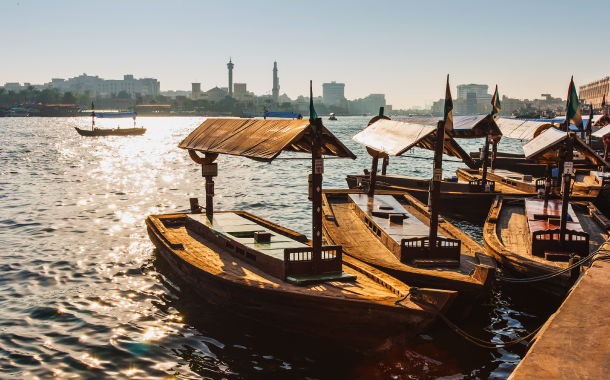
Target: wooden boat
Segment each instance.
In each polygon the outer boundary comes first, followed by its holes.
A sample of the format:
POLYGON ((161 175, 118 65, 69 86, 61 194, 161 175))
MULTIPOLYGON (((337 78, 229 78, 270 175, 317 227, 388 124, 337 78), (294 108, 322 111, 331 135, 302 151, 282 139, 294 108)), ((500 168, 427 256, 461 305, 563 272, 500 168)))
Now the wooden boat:
POLYGON ((191 213, 150 216, 147 220, 147 227, 152 241, 169 264, 189 285, 189 290, 236 313, 284 328, 333 339, 347 344, 372 348, 377 345, 418 335, 448 309, 456 296, 455 292, 430 289, 422 290, 437 309, 415 303, 409 295, 413 288, 353 258, 345 257, 340 245, 322 246, 322 188, 323 154, 348 158, 356 157, 323 126, 321 120, 266 120, 209 118, 179 144, 180 148, 187 149, 191 158, 202 166, 202 174, 206 179, 206 200, 204 208, 196 199, 191 199, 191 213), (219 154, 230 154, 270 162, 284 150, 311 153, 312 159, 311 194, 312 202, 313 241, 309 241, 305 236, 244 212, 213 212, 214 178, 218 166, 213 162, 219 154), (196 151, 206 153, 201 158, 196 151))
POLYGON ((479 244, 439 217, 440 187, 442 171, 442 153, 458 157, 463 151, 449 133, 445 133, 445 120, 438 121, 436 126, 417 124, 409 120, 391 120, 384 116, 382 107, 379 116, 371 120, 366 128, 354 136, 354 140, 366 146, 373 159, 370 182, 367 194, 357 190, 326 191, 323 208, 325 233, 329 242, 343 245, 346 254, 352 256, 388 273, 402 281, 419 286, 434 284, 439 288, 458 291, 458 297, 452 312, 461 316, 466 316, 477 299, 490 291, 495 273, 495 263, 479 244), (434 175, 429 188, 429 209, 410 195, 400 192, 390 192, 376 189, 376 176, 378 159, 384 159, 389 155, 398 156, 415 146, 435 151, 434 160, 434 175))
MULTIPOLYGON (((484 243, 487 250, 501 266, 507 270, 510 275, 522 278, 529 278, 551 274, 568 267, 570 263, 570 253, 576 253, 583 258, 598 249, 609 236, 610 221, 590 202, 571 202, 568 213, 572 221, 568 222, 570 247, 568 254, 558 254, 558 229, 557 221, 560 216, 562 200, 549 200, 546 208, 544 200, 532 198, 525 199, 506 196, 499 196, 491 209, 484 228, 484 243)), ((580 272, 576 271, 562 274, 544 281, 533 282, 529 285, 555 296, 565 296, 580 272)))
MULTIPOLYGON (((149 236, 161 255, 175 273, 189 285, 188 291, 238 314, 286 329, 332 339, 351 346, 373 348, 391 341, 410 338, 424 331, 437 317, 436 313, 408 299, 398 304, 394 303, 408 294, 411 288, 388 275, 352 258, 339 255, 337 260, 342 263, 340 269, 344 274, 355 277, 352 282, 322 281, 301 286, 285 279, 271 274, 260 266, 260 262, 271 257, 252 238, 234 237, 223 228, 222 237, 210 236, 210 232, 219 232, 218 223, 211 227, 199 223, 212 220, 219 223, 240 222, 240 226, 260 231, 271 231, 273 243, 288 247, 279 250, 282 256, 289 247, 300 250, 302 256, 291 255, 295 260, 279 261, 287 267, 308 264, 307 260, 298 260, 311 250, 310 241, 304 236, 244 212, 216 212, 212 218, 202 214, 184 214, 150 215, 146 221, 149 236)), ((456 296, 455 292, 430 289, 419 289, 444 314, 456 296)))
POLYGON ((369 203, 369 197, 358 190, 324 190, 324 232, 328 243, 341 245, 345 254, 355 258, 404 282, 414 286, 430 287, 458 291, 458 296, 450 313, 458 317, 466 317, 476 301, 486 296, 490 290, 494 279, 496 267, 494 260, 487 254, 482 246, 449 222, 442 220, 438 225, 441 237, 448 244, 454 239, 460 242, 457 251, 458 260, 454 259, 438 265, 438 261, 421 258, 414 261, 405 253, 409 239, 421 239, 427 237, 430 225, 430 214, 426 206, 410 195, 400 192, 377 190, 373 199, 369 203), (383 210, 379 206, 392 207, 392 210, 383 210), (389 215, 393 215, 394 223, 389 215))
MULTIPOLYGON (((532 278, 540 276, 549 276, 575 262, 573 254, 584 258, 599 247, 608 237, 610 222, 591 202, 570 202, 570 191, 563 191, 561 200, 549 199, 547 191, 544 199, 524 199, 517 200, 507 197, 499 197, 490 212, 484 228, 484 238, 485 246, 498 262, 510 272, 524 278, 532 278)), ((567 189, 572 183, 571 161, 573 149, 582 150, 583 142, 573 133, 568 133, 552 129, 548 129, 523 147, 527 157, 548 163, 559 160, 563 169, 562 188, 567 189), (557 153, 565 151, 565 156, 557 153)), ((531 282, 532 286, 554 295, 564 296, 578 275, 578 266, 574 272, 560 274, 543 281, 531 282)), ((603 159, 598 158, 601 164, 608 165, 603 159)))
MULTIPOLYGON (((138 128, 135 127, 137 114, 134 112, 100 112, 92 111, 91 115, 92 117, 92 123, 91 130, 82 129, 75 127, 76 131, 82 136, 92 137, 95 136, 116 136, 139 135, 143 135, 146 131, 144 127, 138 128), (111 129, 97 128, 95 126, 95 118, 108 118, 112 119, 119 118, 133 118, 134 122, 134 128, 122 128, 111 129)), ((92 110, 95 108, 92 102, 92 110)))
POLYGON ((75 127, 76 131, 82 136, 86 136, 90 137, 95 136, 117 136, 138 135, 142 135, 146 132, 146 128, 128 128, 120 129, 122 128, 112 129, 105 129, 95 128, 92 130, 79 129, 78 127, 75 127))

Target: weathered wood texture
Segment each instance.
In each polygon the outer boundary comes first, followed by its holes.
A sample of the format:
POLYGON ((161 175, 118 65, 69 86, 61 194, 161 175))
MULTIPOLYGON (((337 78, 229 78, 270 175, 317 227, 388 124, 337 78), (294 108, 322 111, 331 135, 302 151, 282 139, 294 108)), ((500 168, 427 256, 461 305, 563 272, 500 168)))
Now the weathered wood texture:
POLYGON ((610 379, 610 304, 607 300, 610 296, 610 263, 597 261, 582 277, 572 290, 560 308, 551 318, 540 332, 525 357, 510 376, 508 380, 567 379, 610 379))
MULTIPOLYGON (((282 281, 239 259, 196 233, 185 228, 185 214, 149 216, 146 221, 149 236, 161 255, 168 263, 172 270, 188 284, 188 288, 181 290, 195 293, 209 301, 218 304, 235 313, 283 328, 334 339, 347 344, 372 348, 396 339, 408 338, 420 333, 436 319, 436 312, 421 307, 407 299, 398 305, 394 303, 399 297, 408 294, 410 288, 392 277, 352 258, 345 258, 344 272, 355 275, 357 279, 352 283, 332 282, 307 286, 297 286, 282 281)), ((456 296, 455 292, 430 289, 423 289, 426 296, 442 313, 446 311, 456 296)), ((280 227, 248 214, 249 218, 270 229, 280 227)), ((289 232, 285 236, 300 236, 300 234, 284 229, 289 232)))
MULTIPOLYGON (((459 291, 455 306, 458 314, 466 315, 477 298, 490 290, 495 274, 495 262, 477 242, 446 221, 439 223, 439 231, 445 236, 461 240, 462 244, 462 253, 459 267, 451 268, 444 267, 422 268, 406 263, 401 263, 372 232, 370 228, 361 220, 348 203, 348 194, 360 192, 357 190, 324 190, 324 222, 325 234, 329 243, 342 245, 345 255, 349 255, 367 263, 413 286, 422 286, 459 291)), ((429 215, 424 205, 408 194, 378 190, 376 194, 391 194, 402 200, 403 206, 409 214, 429 227, 429 215)))

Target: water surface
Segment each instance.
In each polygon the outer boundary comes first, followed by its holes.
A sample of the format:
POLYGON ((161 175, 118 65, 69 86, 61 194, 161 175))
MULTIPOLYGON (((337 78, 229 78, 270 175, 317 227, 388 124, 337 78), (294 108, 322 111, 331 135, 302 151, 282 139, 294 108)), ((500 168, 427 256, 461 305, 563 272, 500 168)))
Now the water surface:
MULTIPOLYGON (((3 251, 0 261, 0 377, 5 378, 235 378, 326 379, 349 378, 414 379, 507 378, 526 351, 523 344, 506 349, 485 350, 466 342, 440 323, 410 344, 376 356, 367 356, 328 342, 281 331, 246 318, 237 317, 189 293, 162 260, 158 259, 145 231, 146 215, 186 211, 192 196, 203 198, 204 188, 199 168, 177 144, 204 120, 200 118, 141 118, 137 122, 149 129, 144 136, 90 138, 78 136, 73 127, 88 128, 90 118, 1 118, 0 128, 3 137, 0 149, 0 241, 3 251)), ((278 160, 270 165, 238 157, 220 156, 216 188, 216 208, 222 210, 245 210, 310 236, 310 204, 307 199, 308 160, 278 160)), ((488 299, 476 307, 471 317, 459 325, 478 337, 498 342, 523 336, 543 323, 557 303, 546 303, 520 289, 496 286, 488 299)), ((363 147, 353 142, 350 137, 366 125, 368 118, 351 117, 324 123, 358 156, 357 160, 326 160, 324 187, 346 188, 345 175, 361 173, 371 162, 363 147)), ((388 172, 431 177, 432 161, 410 157, 391 159, 388 172)), ((482 221, 456 221, 459 226, 480 241, 482 221)), ((462 163, 444 162, 444 176, 451 176, 462 163)), ((479 149, 482 140, 459 141, 467 151, 479 149)), ((519 150, 519 142, 502 140, 501 150, 519 150)), ((411 156, 431 158, 431 152, 416 150, 411 156)), ((118 122, 100 120, 97 126, 114 127, 118 122)), ((131 126, 129 119, 121 123, 122 128, 131 126)))

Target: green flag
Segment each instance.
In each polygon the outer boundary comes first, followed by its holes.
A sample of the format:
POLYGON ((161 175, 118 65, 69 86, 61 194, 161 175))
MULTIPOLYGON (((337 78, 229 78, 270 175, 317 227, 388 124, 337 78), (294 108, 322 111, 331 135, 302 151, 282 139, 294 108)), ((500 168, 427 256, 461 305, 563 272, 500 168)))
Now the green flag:
POLYGON ((491 102, 493 108, 492 111, 492 116, 495 114, 499 113, 501 110, 501 103, 499 98, 498 87, 496 84, 496 88, 493 96, 491 102))
POLYGON ((582 130, 582 119, 579 106, 579 102, 577 94, 572 77, 569 88, 568 95, 566 111, 566 125, 573 124, 582 130))
POLYGON ((444 113, 445 131, 453 131, 453 118, 452 113, 453 105, 452 98, 450 90, 449 81, 449 75, 447 75, 446 93, 444 109, 444 113))
POLYGON ((318 118, 318 116, 314 108, 313 101, 312 82, 310 79, 310 116, 309 120, 311 124, 312 123, 318 118))

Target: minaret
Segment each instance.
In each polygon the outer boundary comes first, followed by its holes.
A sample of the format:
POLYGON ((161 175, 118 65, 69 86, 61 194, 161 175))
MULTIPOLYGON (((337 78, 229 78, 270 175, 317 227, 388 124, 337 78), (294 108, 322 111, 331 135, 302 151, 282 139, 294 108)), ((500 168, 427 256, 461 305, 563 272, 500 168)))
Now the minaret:
POLYGON ((231 61, 231 57, 230 59, 230 62, 227 64, 229 77, 229 84, 228 89, 230 98, 231 97, 233 97, 233 85, 232 72, 234 65, 231 61))
POLYGON ((273 101, 277 103, 279 98, 279 90, 280 88, 279 83, 279 79, 277 75, 278 70, 277 67, 277 62, 274 62, 273 75, 273 82, 272 95, 273 101))

